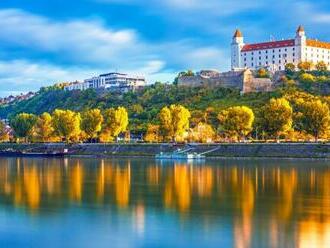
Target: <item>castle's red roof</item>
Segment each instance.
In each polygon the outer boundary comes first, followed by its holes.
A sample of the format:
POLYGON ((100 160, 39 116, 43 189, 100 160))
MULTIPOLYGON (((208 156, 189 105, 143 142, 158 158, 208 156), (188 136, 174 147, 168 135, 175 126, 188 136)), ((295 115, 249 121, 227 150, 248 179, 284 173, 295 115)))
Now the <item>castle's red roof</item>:
POLYGON ((326 42, 324 42, 316 40, 307 39, 306 41, 306 45, 309 46, 313 47, 320 48, 330 49, 330 43, 326 42))
POLYGON ((258 50, 269 49, 285 47, 294 46, 295 44, 294 39, 290 39, 292 40, 286 40, 270 42, 259 43, 251 44, 247 44, 242 48, 242 52, 258 50))

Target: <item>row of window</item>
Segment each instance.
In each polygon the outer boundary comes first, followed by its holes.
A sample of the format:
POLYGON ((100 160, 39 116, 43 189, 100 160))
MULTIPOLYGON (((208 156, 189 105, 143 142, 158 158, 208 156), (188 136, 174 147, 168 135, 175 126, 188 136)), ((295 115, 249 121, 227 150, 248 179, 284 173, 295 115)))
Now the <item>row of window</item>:
MULTIPOLYGON (((266 54, 268 54, 268 50, 260 50, 259 49, 258 54, 262 54, 262 51, 265 51, 266 54)), ((285 49, 283 49, 286 53, 288 50, 286 47, 285 49)), ((279 48, 277 52, 281 52, 282 50, 280 49, 279 48)), ((248 55, 246 54, 248 53, 244 52, 244 56, 248 55)), ((295 49, 293 46, 292 51, 295 51, 295 49)), ((272 52, 275 53, 275 49, 273 49, 272 52)), ((254 52, 251 52, 252 55, 254 55, 254 52)))

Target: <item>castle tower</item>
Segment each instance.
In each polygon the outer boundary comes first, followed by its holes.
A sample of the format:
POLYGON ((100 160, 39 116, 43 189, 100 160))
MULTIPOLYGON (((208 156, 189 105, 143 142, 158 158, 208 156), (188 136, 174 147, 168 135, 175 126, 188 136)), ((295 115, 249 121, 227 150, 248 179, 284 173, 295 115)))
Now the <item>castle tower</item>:
POLYGON ((296 32, 295 43, 295 47, 296 53, 295 57, 297 62, 301 61, 305 61, 306 60, 305 56, 305 52, 304 52, 306 45, 306 36, 305 32, 304 27, 300 25, 297 30, 296 32))
POLYGON ((244 39, 242 34, 240 30, 238 29, 237 29, 234 34, 232 39, 231 48, 231 68, 232 70, 236 68, 242 68, 241 53, 241 51, 244 45, 244 39))

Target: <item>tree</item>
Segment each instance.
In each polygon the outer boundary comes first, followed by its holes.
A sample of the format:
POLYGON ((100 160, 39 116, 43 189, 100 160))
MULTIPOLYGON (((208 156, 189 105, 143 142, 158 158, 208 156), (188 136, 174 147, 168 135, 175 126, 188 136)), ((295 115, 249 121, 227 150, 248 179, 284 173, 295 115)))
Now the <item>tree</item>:
POLYGON ((285 66, 285 70, 288 75, 292 75, 295 71, 296 67, 295 64, 291 63, 287 63, 285 66))
POLYGON ((292 108, 289 103, 286 99, 282 98, 274 99, 274 98, 262 109, 262 125, 267 133, 274 136, 278 139, 280 135, 286 133, 292 129, 292 125, 293 119, 292 121, 293 112, 292 108))
POLYGON ((218 118, 220 125, 223 130, 230 135, 234 135, 240 138, 245 138, 245 136, 249 134, 252 130, 252 126, 255 118, 254 115, 253 111, 248 107, 244 106, 235 106, 222 111, 219 113, 218 118))
POLYGON ((159 115, 160 123, 160 127, 164 137, 169 138, 171 138, 174 142, 178 137, 182 137, 185 132, 189 127, 189 120, 191 116, 189 110, 184 107, 185 106, 179 105, 172 105, 169 107, 165 107, 161 110, 159 115))
POLYGON ((321 135, 325 134, 329 129, 330 125, 330 113, 328 105, 325 103, 323 103, 319 100, 312 100, 307 102, 306 101, 303 105, 302 110, 302 125, 304 130, 308 133, 314 136, 315 140, 316 142, 320 136, 321 135))
POLYGON ((16 137, 19 138, 25 138, 25 142, 27 140, 28 136, 30 136, 32 134, 33 128, 37 120, 37 118, 35 115, 26 113, 22 113, 17 115, 11 120, 10 125, 14 131, 16 137))
POLYGON ((191 139, 196 142, 205 143, 213 140, 215 135, 215 132, 211 125, 205 123, 199 122, 192 130, 191 135, 191 139))
POLYGON ((62 138, 64 138, 68 143, 71 139, 72 140, 74 141, 79 139, 80 131, 81 133, 80 125, 81 117, 79 113, 74 112, 70 110, 65 110, 57 109, 53 112, 52 119, 52 124, 54 128, 55 133, 62 138))
POLYGON ((306 62, 301 62, 298 64, 298 68, 302 71, 310 71, 312 69, 313 65, 313 64, 312 62, 304 61, 306 62))
POLYGON ((95 138, 97 135, 101 130, 102 129, 103 117, 100 110, 98 109, 92 109, 82 113, 81 118, 81 127, 82 131, 84 131, 88 138, 91 139, 95 138))
POLYGON ((316 70, 321 73, 322 73, 326 72, 328 68, 327 67, 326 63, 323 61, 318 62, 315 66, 316 70))
POLYGON ((269 78, 269 72, 264 68, 260 68, 257 72, 257 73, 256 77, 259 78, 269 78))
POLYGON ((35 134, 38 140, 43 141, 41 142, 46 142, 50 141, 54 131, 54 129, 52 125, 52 118, 50 114, 46 112, 42 114, 38 117, 38 118, 35 125, 35 134))
POLYGON ((312 74, 306 73, 302 73, 299 77, 299 81, 302 83, 311 83, 315 82, 315 78, 312 74))
POLYGON ((8 131, 6 127, 6 124, 4 122, 0 121, 0 141, 8 141, 9 139, 9 135, 8 131))
POLYGON ((145 141, 151 143, 155 142, 159 142, 159 125, 148 124, 147 130, 146 134, 144 138, 145 141))
POLYGON ((126 131, 129 122, 127 110, 123 107, 119 107, 116 109, 112 108, 108 109, 104 112, 104 121, 101 139, 104 141, 110 141, 117 137, 121 133, 126 131))

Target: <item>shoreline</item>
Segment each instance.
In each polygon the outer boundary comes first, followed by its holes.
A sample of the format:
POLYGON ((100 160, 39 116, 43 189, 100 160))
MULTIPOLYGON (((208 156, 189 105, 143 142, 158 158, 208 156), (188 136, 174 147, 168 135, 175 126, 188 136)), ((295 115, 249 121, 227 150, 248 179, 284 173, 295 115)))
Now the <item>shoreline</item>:
POLYGON ((235 159, 239 158, 282 159, 330 159, 330 144, 324 143, 226 143, 204 144, 186 144, 174 145, 169 143, 151 144, 144 143, 138 144, 131 144, 111 143, 107 144, 89 143, 74 144, 56 143, 38 143, 28 144, 6 143, 0 143, 0 152, 8 149, 38 152, 47 152, 57 151, 65 149, 69 150, 70 156, 107 157, 111 158, 116 157, 127 157, 132 158, 137 157, 152 158, 160 152, 172 152, 187 147, 191 148, 191 152, 202 153, 214 150, 206 155, 207 159, 235 159))

